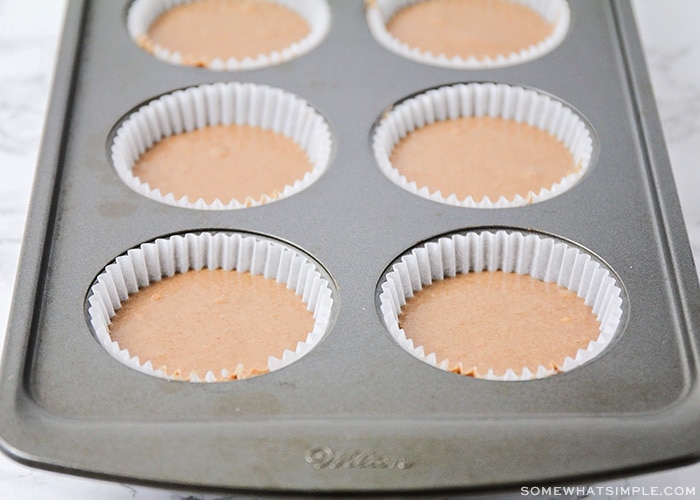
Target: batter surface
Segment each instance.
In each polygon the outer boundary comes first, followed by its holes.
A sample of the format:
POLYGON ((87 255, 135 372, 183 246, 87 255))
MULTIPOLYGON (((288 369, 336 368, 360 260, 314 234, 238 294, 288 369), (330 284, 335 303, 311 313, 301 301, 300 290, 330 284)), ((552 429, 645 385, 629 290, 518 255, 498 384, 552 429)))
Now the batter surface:
POLYGON ((499 55, 506 56, 513 52, 519 52, 544 40, 553 33, 554 25, 549 23, 535 11, 523 5, 503 0, 430 0, 417 3, 400 10, 387 22, 387 30, 396 38, 414 48, 437 55, 443 54, 450 58, 459 56, 465 59, 473 56, 477 59, 494 58, 499 55))
POLYGON ((217 198, 225 204, 235 199, 242 203, 249 197, 255 200, 266 194, 274 199, 281 193, 286 185, 292 185, 313 168, 304 150, 289 138, 259 127, 231 125, 218 125, 164 138, 143 154, 134 165, 132 172, 143 183, 147 182, 152 189, 159 188, 162 194, 174 193, 176 200, 186 195, 192 203, 201 197, 210 204, 217 198))
POLYGON ((529 276, 497 271, 467 273, 435 282, 409 298, 399 317, 399 325, 416 345, 424 346, 426 354, 435 352, 439 361, 449 359, 449 370, 468 375, 484 376, 491 368, 496 375, 503 375, 509 367, 519 374, 525 366, 533 372, 541 365, 558 371, 567 356, 574 357, 578 349, 587 347, 589 342, 598 338, 600 325, 589 306, 573 292, 553 283, 545 283, 529 276))
POLYGON ((576 170, 573 157, 567 148, 553 136, 544 131, 526 124, 495 117, 463 117, 459 119, 440 121, 417 129, 402 139, 395 147, 390 157, 391 164, 410 181, 415 181, 419 187, 428 186, 431 192, 439 190, 445 198, 454 193, 461 201, 470 195, 478 202, 487 196, 494 202, 502 195, 511 200, 518 194, 524 197, 531 191, 538 193, 543 188, 548 188, 576 170))
POLYGON ((202 379, 210 369, 219 378, 222 368, 234 372, 240 362, 244 368, 244 377, 266 372, 269 355, 281 357, 284 349, 295 350, 297 342, 304 341, 314 325, 313 316, 299 296, 274 280, 245 272, 203 269, 174 275, 158 281, 130 296, 116 313, 109 328, 112 339, 144 363, 150 360, 156 370, 161 367, 168 375, 187 379, 193 370, 202 379))
POLYGON ((226 61, 231 58, 241 60, 247 57, 253 59, 260 55, 282 50, 306 37, 310 32, 309 26, 303 17, 290 9, 271 1, 261 0, 200 0, 179 5, 163 13, 149 28, 147 36, 142 37, 140 43, 145 50, 153 52, 154 44, 180 54, 183 64, 192 65, 205 65, 217 58, 226 61))

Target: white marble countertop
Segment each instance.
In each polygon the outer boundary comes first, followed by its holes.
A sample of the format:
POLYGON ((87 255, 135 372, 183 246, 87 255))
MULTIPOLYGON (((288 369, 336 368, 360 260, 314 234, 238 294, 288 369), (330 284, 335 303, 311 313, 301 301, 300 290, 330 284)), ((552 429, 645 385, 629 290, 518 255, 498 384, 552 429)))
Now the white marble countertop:
MULTIPOLYGON (((0 0, 0 341, 4 338, 24 225, 44 119, 64 9, 64 0, 0 0)), ((700 17, 700 3, 696 0, 633 0, 660 114, 696 264, 700 264, 700 111, 700 31, 696 28, 700 17)), ((0 499, 115 499, 135 498, 147 500, 221 498, 213 495, 196 495, 81 478, 27 468, 0 454, 0 499)), ((648 488, 637 492, 650 494, 652 487, 694 487, 700 497, 700 464, 601 484, 605 486, 634 486, 648 488)), ((620 489, 598 491, 587 498, 631 498, 620 489)))

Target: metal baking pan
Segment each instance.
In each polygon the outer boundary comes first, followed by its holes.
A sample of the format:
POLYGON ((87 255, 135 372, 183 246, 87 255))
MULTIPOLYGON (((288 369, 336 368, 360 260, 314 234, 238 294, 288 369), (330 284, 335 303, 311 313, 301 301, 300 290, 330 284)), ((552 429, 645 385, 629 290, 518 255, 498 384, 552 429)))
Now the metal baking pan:
POLYGON ((9 327, 0 391, 0 431, 3 451, 24 464, 82 475, 161 485, 271 493, 482 491, 518 485, 591 480, 688 463, 700 456, 700 393, 698 387, 700 292, 630 5, 625 1, 572 1, 570 30, 562 45, 546 56, 518 66, 487 70, 442 69, 406 61, 379 46, 368 32, 362 1, 332 0, 332 28, 323 43, 306 56, 271 68, 236 72, 216 72, 164 64, 141 50, 128 36, 125 25, 128 1, 70 2, 49 116, 37 174, 9 327), (144 375, 116 362, 96 343, 85 317, 86 291, 104 266, 126 250, 163 235, 209 229, 232 230, 273 236, 297 245, 324 265, 337 285, 337 317, 331 331, 309 355, 282 370, 243 381, 207 384, 168 381, 144 375), (530 229, 568 239, 598 255, 617 273, 627 295, 625 326, 602 356, 570 372, 529 382, 497 382, 460 377, 422 364, 397 347, 378 318, 375 291, 383 270, 408 248, 444 233, 486 227, 530 229), (333 162, 320 180, 298 195, 260 207, 228 211, 198 211, 162 205, 134 193, 118 179, 106 152, 111 130, 128 109, 173 89, 216 81, 258 82, 282 88, 305 98, 329 120, 336 142, 333 162), (377 168, 370 146, 371 126, 389 105, 426 88, 471 80, 501 82, 533 87, 557 96, 585 115, 597 133, 600 149, 596 165, 573 189, 548 201, 519 208, 491 210, 450 207, 416 197, 395 187, 377 168))

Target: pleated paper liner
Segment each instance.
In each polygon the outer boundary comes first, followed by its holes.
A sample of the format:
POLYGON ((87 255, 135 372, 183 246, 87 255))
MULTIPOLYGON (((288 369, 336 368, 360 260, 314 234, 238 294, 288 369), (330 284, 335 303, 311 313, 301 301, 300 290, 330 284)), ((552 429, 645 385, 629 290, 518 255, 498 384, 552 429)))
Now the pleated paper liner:
POLYGON ((496 57, 454 56, 422 50, 418 47, 413 47, 391 34, 387 29, 387 24, 400 10, 427 0, 367 0, 366 18, 369 28, 377 42, 388 50, 407 59, 429 65, 457 69, 486 69, 510 66, 525 63, 539 58, 555 49, 567 35, 570 19, 570 11, 566 0, 504 0, 509 2, 522 5, 532 10, 553 26, 552 32, 537 43, 509 53, 500 54, 496 57))
POLYGON ((543 378, 561 372, 568 372, 599 356, 620 331, 624 302, 622 289, 615 276, 604 264, 581 249, 562 240, 524 231, 495 231, 485 230, 452 234, 413 248, 397 261, 380 281, 379 303, 381 316, 386 327, 399 346, 420 360, 438 368, 490 380, 519 381, 543 378), (590 306, 600 325, 598 338, 564 359, 554 360, 551 366, 540 365, 533 371, 524 366, 513 366, 500 375, 492 369, 482 369, 478 374, 469 366, 457 366, 442 354, 426 351, 423 346, 415 344, 399 326, 399 315, 408 298, 437 281, 463 273, 498 271, 530 276, 545 283, 553 282, 573 292, 590 306))
POLYGON ((198 0, 136 0, 129 9, 127 20, 127 30, 135 43, 149 52, 158 59, 175 65, 202 66, 212 70, 242 70, 263 68, 287 62, 308 53, 321 43, 330 29, 330 8, 325 0, 261 0, 285 7, 302 17, 309 27, 309 33, 303 38, 269 53, 254 54, 240 58, 235 58, 203 60, 159 45, 148 38, 149 27, 162 15, 170 9, 198 0))
POLYGON ((127 186, 141 195, 168 205, 205 210, 229 210, 261 205, 291 196, 301 191, 319 179, 326 169, 330 160, 332 145, 331 131, 325 119, 304 100, 283 90, 263 85, 233 82, 208 84, 176 91, 154 99, 127 117, 118 127, 111 146, 111 160, 118 175, 127 186), (309 170, 300 178, 280 189, 270 185, 269 192, 252 194, 243 199, 216 199, 211 203, 194 194, 176 198, 172 192, 162 192, 159 188, 143 182, 132 173, 134 166, 140 157, 163 138, 219 125, 226 126, 251 126, 274 132, 292 141, 303 150, 309 162, 309 170))
POLYGON ((333 303, 332 286, 316 263, 300 252, 275 240, 242 233, 206 232, 177 235, 143 244, 118 257, 97 277, 88 294, 88 318, 95 336, 104 349, 119 362, 146 374, 162 378, 188 380, 192 382, 211 382, 237 379, 246 376, 250 368, 238 363, 217 374, 210 370, 205 374, 176 372, 168 373, 148 359, 141 359, 114 341, 110 335, 111 320, 129 296, 166 277, 201 269, 220 269, 230 272, 249 272, 277 282, 292 290, 313 314, 314 326, 297 345, 280 345, 275 353, 270 353, 266 369, 271 372, 293 363, 308 353, 326 333, 330 325, 333 303))
MULTIPOLYGON (((451 85, 432 89, 400 102, 384 114, 374 129, 372 144, 375 158, 380 169, 393 183, 417 196, 445 204, 469 208, 505 208, 522 206, 547 200, 572 188, 589 170, 597 153, 593 131, 582 116, 557 98, 535 90, 506 84, 486 83, 470 83, 451 85), (391 162, 391 154, 398 143, 412 132, 430 124, 466 117, 487 117, 500 118, 536 128, 547 133, 564 146, 573 158, 572 171, 552 184, 509 197, 502 195, 496 199, 491 199, 487 196, 476 200, 471 194, 462 199, 452 192, 443 192, 429 186, 420 185, 400 172, 391 162)), ((488 177, 489 171, 484 168, 483 175, 488 177)))

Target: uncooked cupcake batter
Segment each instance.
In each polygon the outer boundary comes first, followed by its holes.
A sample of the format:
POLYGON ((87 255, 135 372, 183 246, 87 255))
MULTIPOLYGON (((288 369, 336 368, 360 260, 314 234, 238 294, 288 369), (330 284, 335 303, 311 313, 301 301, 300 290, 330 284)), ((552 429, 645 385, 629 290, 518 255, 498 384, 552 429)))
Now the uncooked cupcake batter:
POLYGON ((497 271, 467 273, 434 282, 408 299, 399 317, 399 325, 416 346, 424 346, 426 355, 435 351, 439 362, 448 358, 450 370, 465 374, 483 376, 492 368, 496 375, 503 375, 509 367, 519 374, 525 366, 534 373, 541 364, 549 369, 559 369, 567 356, 574 357, 578 349, 585 348, 600 335, 600 326, 591 308, 573 292, 554 283, 546 283, 529 276, 497 271))
POLYGON ((146 51, 153 52, 154 44, 181 55, 182 63, 189 65, 204 65, 217 58, 224 62, 231 58, 239 60, 246 58, 254 59, 263 54, 278 52, 303 39, 310 33, 309 25, 300 15, 288 8, 272 1, 260 0, 201 0, 184 3, 163 13, 149 28, 147 36, 142 37, 139 42, 146 51))
POLYGON ((231 125, 227 126, 218 125, 164 138, 143 154, 134 165, 132 172, 142 183, 148 183, 151 189, 159 188, 162 194, 173 193, 177 199, 187 195, 191 203, 203 198, 208 204, 218 199, 227 205, 233 198, 243 204, 248 197, 258 201, 264 194, 274 199, 281 193, 286 185, 292 185, 313 168, 303 149, 286 136, 259 127, 231 125))
POLYGON ((393 150, 390 157, 391 164, 410 181, 415 181, 419 187, 427 186, 431 192, 440 190, 444 198, 455 193, 460 201, 471 195, 477 203, 487 196, 494 202, 502 196, 511 201, 518 193, 525 198, 529 192, 539 193, 542 188, 549 188, 576 170, 573 157, 565 145, 547 132, 526 124, 495 117, 463 117, 457 119, 440 121, 415 130, 402 139, 393 150))
POLYGON ((394 37, 412 47, 436 55, 444 54, 449 58, 459 56, 466 59, 472 56, 479 60, 487 57, 494 58, 500 55, 507 56, 513 52, 517 53, 541 42, 552 34, 554 27, 535 11, 523 5, 511 1, 497 0, 431 0, 416 3, 397 12, 387 23, 387 29, 394 37))
POLYGON ((165 278, 130 296, 116 313, 109 328, 112 339, 143 362, 151 361, 155 370, 163 366, 166 373, 177 378, 187 378, 193 370, 202 379, 210 369, 219 378, 222 368, 234 372, 240 362, 244 368, 244 377, 266 372, 269 355, 281 357, 284 349, 295 350, 297 342, 304 341, 314 325, 313 314, 293 291, 271 279, 245 272, 203 269, 199 271, 191 271, 165 278))

